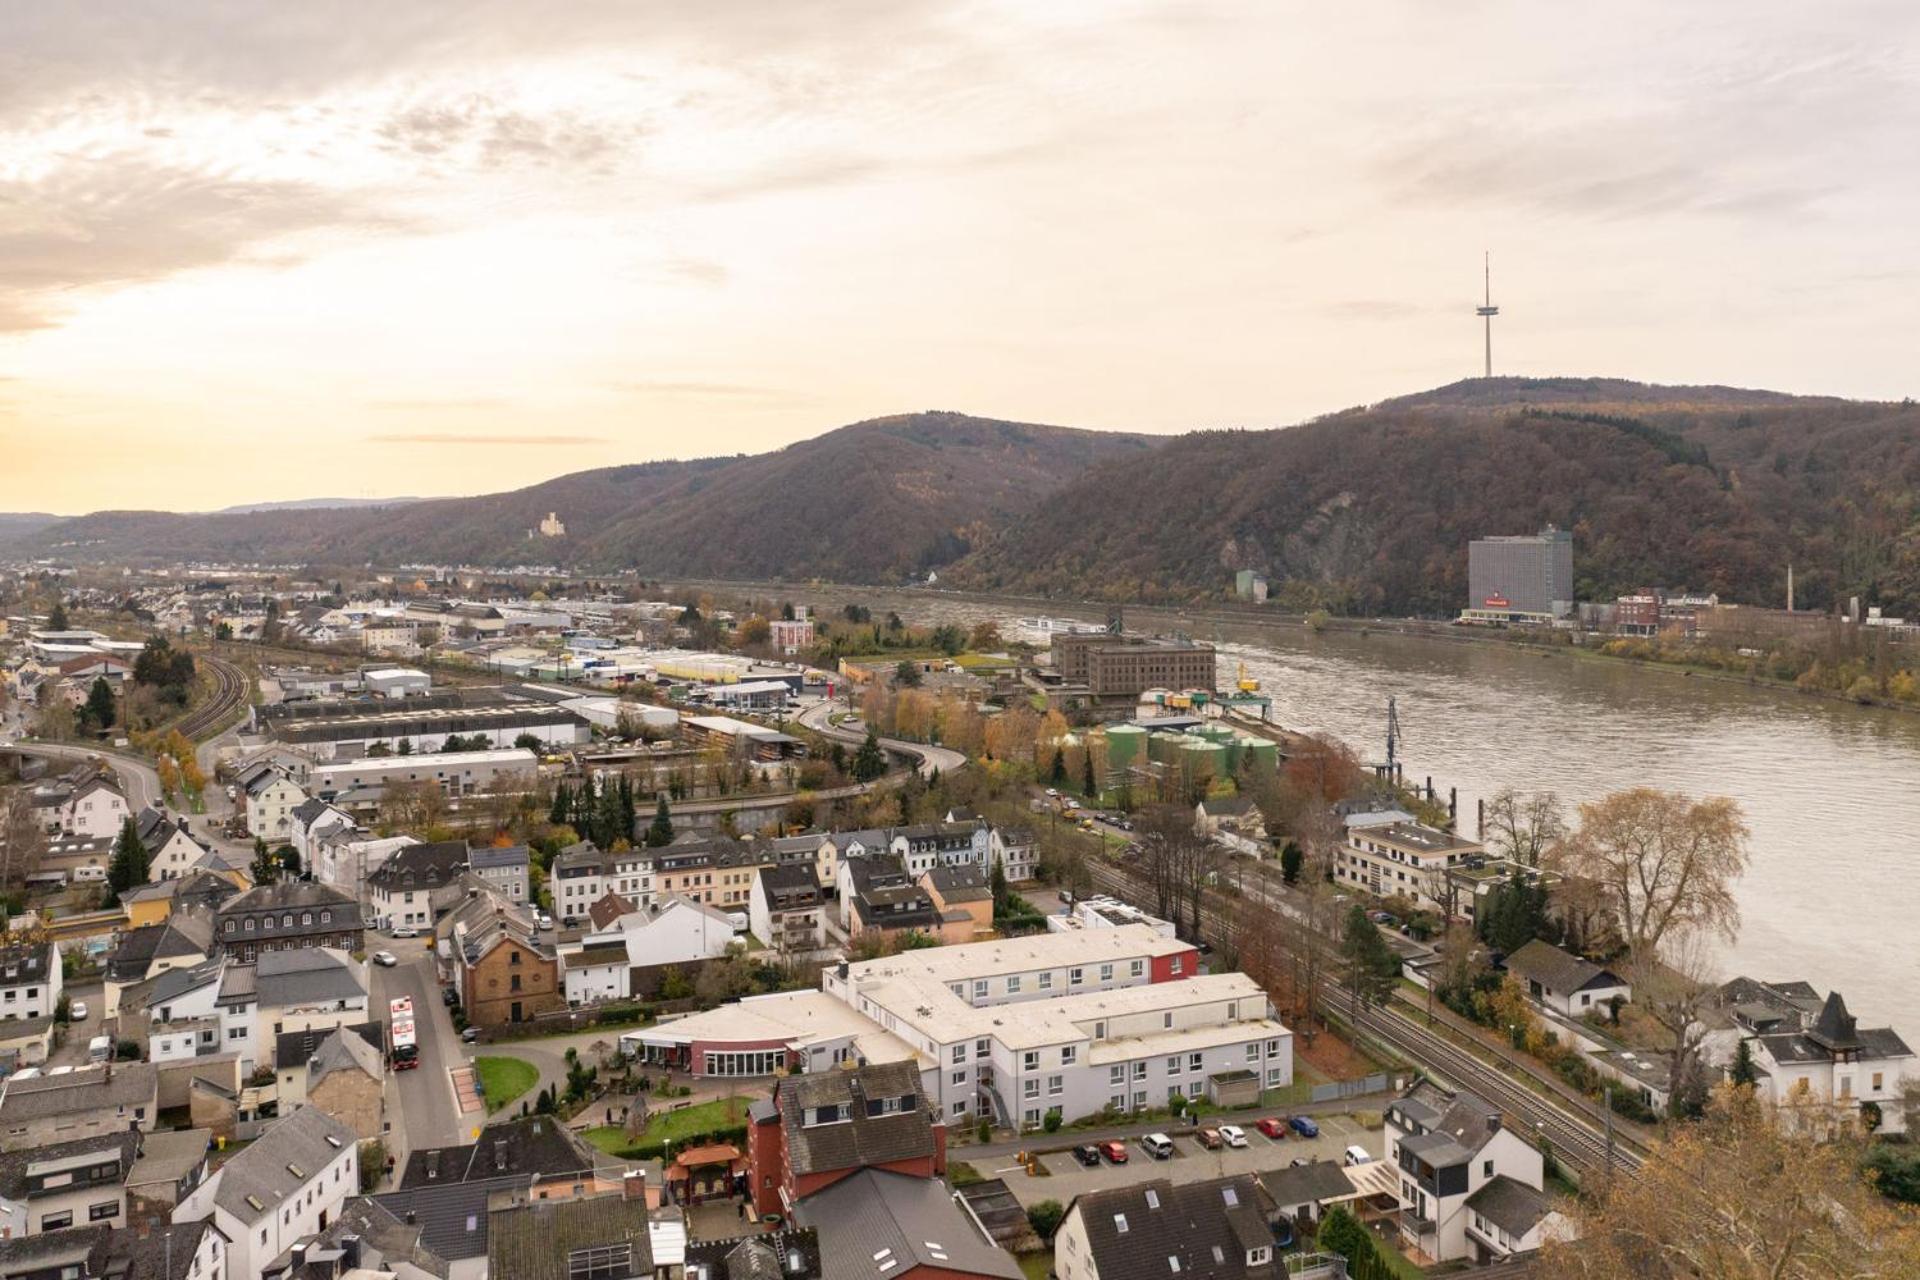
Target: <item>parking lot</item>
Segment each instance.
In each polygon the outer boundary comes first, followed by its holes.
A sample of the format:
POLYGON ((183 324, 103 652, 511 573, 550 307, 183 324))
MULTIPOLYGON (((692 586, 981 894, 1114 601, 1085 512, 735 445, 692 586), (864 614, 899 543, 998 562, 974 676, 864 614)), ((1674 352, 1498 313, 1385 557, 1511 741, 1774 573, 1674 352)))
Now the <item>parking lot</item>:
MULTIPOLYGON (((1098 1166, 1083 1166, 1070 1148, 1043 1155, 1039 1160, 1050 1176, 1031 1176, 1012 1158, 972 1162, 983 1176, 1004 1178, 1010 1190, 1025 1205, 1052 1198, 1064 1204, 1082 1193, 1158 1178, 1183 1183, 1234 1174, 1253 1174, 1284 1167, 1295 1161, 1328 1160, 1339 1164, 1348 1145, 1363 1145, 1376 1160, 1384 1148, 1381 1128, 1363 1128, 1351 1115, 1315 1115, 1319 1136, 1307 1139, 1289 1130, 1283 1139, 1270 1139, 1256 1129, 1259 1116, 1219 1123, 1237 1123, 1246 1133, 1246 1147, 1208 1150, 1191 1134, 1172 1134, 1173 1155, 1162 1160, 1152 1156, 1138 1137, 1125 1139, 1128 1161, 1118 1166, 1103 1158, 1098 1166)), ((1063 1133, 1044 1139, 1046 1145, 1072 1140, 1063 1133)))

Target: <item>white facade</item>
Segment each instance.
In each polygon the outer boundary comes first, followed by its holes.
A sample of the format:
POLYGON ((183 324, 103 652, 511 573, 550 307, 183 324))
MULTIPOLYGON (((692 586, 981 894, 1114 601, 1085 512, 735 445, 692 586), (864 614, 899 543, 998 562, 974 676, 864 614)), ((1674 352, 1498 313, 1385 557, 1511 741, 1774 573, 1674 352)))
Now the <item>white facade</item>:
POLYGON ((623 949, 606 956, 591 953, 580 947, 560 950, 559 961, 562 971, 564 991, 569 1007, 578 1007, 628 998, 629 963, 623 949))
POLYGON ((359 1194, 357 1142, 351 1129, 314 1108, 303 1108, 271 1126, 254 1145, 233 1158, 187 1196, 174 1210, 174 1223, 210 1219, 230 1243, 226 1251, 224 1280, 256 1280, 268 1263, 302 1239, 316 1234, 338 1220, 344 1201, 359 1194), (279 1189, 278 1193, 263 1197, 253 1187, 279 1189))
POLYGON ((246 788, 246 813, 247 829, 250 835, 271 840, 283 840, 291 837, 292 811, 307 798, 298 785, 275 769, 269 776, 255 780, 246 788))
POLYGON ((1385 1113, 1385 1163, 1398 1171, 1403 1234, 1416 1237, 1417 1246, 1440 1262, 1471 1257, 1475 1249, 1468 1232, 1473 1217, 1467 1201, 1496 1177, 1507 1177, 1537 1191, 1543 1187, 1544 1167, 1541 1152, 1503 1125, 1469 1147, 1454 1142, 1452 1148, 1460 1157, 1446 1157, 1442 1167, 1431 1167, 1431 1176, 1423 1172, 1422 1157, 1403 1146, 1411 1138, 1449 1137, 1452 1131, 1424 1129, 1406 1120, 1398 1102, 1385 1113))
POLYGON ((313 772, 313 792, 325 799, 359 788, 380 789, 392 783, 434 783, 452 797, 489 789, 507 779, 523 779, 530 788, 537 770, 538 759, 531 750, 511 748, 473 752, 436 753, 419 751, 403 756, 370 757, 316 766, 313 772))
POLYGON ((329 804, 310 817, 302 818, 297 812, 290 823, 289 839, 300 858, 302 866, 312 869, 315 851, 321 839, 330 834, 341 831, 353 831, 357 825, 351 815, 329 804))
POLYGON ((112 838, 118 834, 124 822, 132 813, 127 801, 118 787, 100 778, 95 778, 80 787, 59 811, 60 830, 83 836, 112 838))
POLYGON ((1038 856, 1037 843, 1030 832, 995 827, 990 832, 990 849, 992 859, 999 862, 1008 883, 1018 883, 1030 880, 1034 877, 1038 856))
POLYGON ((7 949, 0 964, 0 1020, 28 1019, 52 1016, 62 993, 63 967, 53 943, 45 942, 7 949))
POLYGON ((411 836, 375 837, 361 831, 357 838, 342 839, 343 832, 335 832, 319 840, 307 865, 315 879, 363 903, 367 901, 367 879, 401 849, 420 842, 411 836))
POLYGON ((1425 909, 1445 911, 1447 871, 1485 853, 1483 846, 1412 821, 1359 826, 1347 825, 1345 842, 1335 857, 1334 878, 1341 887, 1356 888, 1381 898, 1403 893, 1425 909))
POLYGON ((735 932, 727 914, 675 895, 661 903, 657 912, 635 912, 620 918, 610 929, 588 936, 585 943, 622 942, 627 950, 629 964, 634 967, 649 967, 672 964, 690 964, 724 955, 735 940, 735 932))

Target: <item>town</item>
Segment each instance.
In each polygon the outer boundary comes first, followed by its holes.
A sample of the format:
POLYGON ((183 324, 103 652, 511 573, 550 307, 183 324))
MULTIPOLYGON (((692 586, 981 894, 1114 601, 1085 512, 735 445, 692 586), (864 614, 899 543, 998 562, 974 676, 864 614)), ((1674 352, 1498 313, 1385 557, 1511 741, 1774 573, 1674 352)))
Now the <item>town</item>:
MULTIPOLYGON (((1892 1223, 1920 1180, 1904 1136, 1920 1114, 1920 1066, 1896 1029, 1858 1025, 1846 997, 1787 974, 1715 974, 1699 944, 1737 929, 1744 827, 1729 803, 1642 787, 1564 813, 1551 796, 1508 791, 1470 815, 1398 760, 1277 724, 1268 691, 1192 638, 1036 617, 932 627, 788 596, 416 569, 333 582, 242 566, 103 574, 20 564, 6 578, 0 863, 8 912, 0 1062, 0 1275, 699 1277, 1413 1275, 1469 1267, 1520 1276, 1617 1249, 1622 1226, 1689 1178, 1688 1144, 1712 1143, 1850 1182, 1848 1213, 1892 1223)), ((1748 1169, 1695 1194, 1745 1194, 1748 1169)), ((1803 1205, 1792 1231, 1827 1230, 1803 1205)))

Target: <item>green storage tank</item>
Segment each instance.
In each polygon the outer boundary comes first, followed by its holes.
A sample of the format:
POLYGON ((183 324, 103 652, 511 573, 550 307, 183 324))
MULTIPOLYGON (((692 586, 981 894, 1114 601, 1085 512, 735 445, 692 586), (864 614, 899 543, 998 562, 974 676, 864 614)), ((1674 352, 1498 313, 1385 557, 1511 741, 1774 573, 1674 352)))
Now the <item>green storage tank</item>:
POLYGON ((1270 740, 1250 737, 1247 741, 1247 749, 1252 761, 1252 768, 1257 772, 1270 775, 1276 772, 1278 767, 1278 744, 1270 740))
POLYGON ((1106 730, 1107 760, 1109 769, 1122 770, 1139 763, 1143 757, 1148 731, 1137 726, 1123 724, 1113 726, 1106 730))
POLYGON ((1226 748, 1220 744, 1198 739, 1190 739, 1181 745, 1178 756, 1181 771, 1190 781, 1226 776, 1225 762, 1226 748))

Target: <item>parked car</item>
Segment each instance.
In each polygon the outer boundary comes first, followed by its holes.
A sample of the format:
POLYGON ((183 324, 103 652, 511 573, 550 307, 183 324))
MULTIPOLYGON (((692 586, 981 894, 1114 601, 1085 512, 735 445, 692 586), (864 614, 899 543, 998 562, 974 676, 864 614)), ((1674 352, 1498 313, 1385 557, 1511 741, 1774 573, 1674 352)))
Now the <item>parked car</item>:
POLYGON ((400 925, 391 930, 390 936, 397 940, 412 939, 419 937, 419 930, 409 925, 400 925))
POLYGON ((83 1022, 89 1015, 89 1007, 86 1001, 71 1001, 69 1008, 69 1017, 72 1022, 83 1022))
POLYGON ((1319 1136, 1319 1129, 1316 1122, 1309 1117, 1303 1115, 1291 1117, 1289 1123, 1296 1133, 1308 1138, 1314 1138, 1319 1136))
POLYGON ((1276 1141, 1283 1139, 1287 1133, 1287 1126, 1284 1119, 1277 1117, 1266 1117, 1257 1122, 1256 1127, 1264 1136, 1276 1141))
POLYGON ((1350 1167, 1372 1162, 1374 1158, 1364 1147, 1356 1144, 1347 1147, 1344 1154, 1344 1164, 1350 1167))
POLYGON ((386 950, 381 950, 374 953, 372 957, 374 963, 383 967, 395 967, 398 963, 397 957, 393 952, 386 950))
POLYGON ((459 1002, 459 993, 455 988, 451 987, 443 988, 443 1004, 449 1007, 456 1006, 459 1002))
POLYGON ((540 929, 545 930, 551 930, 554 926, 553 918, 546 911, 538 911, 536 914, 536 921, 540 929))
POLYGON ((479 1033, 479 1028, 473 1026, 469 1026, 461 1032, 461 1038, 464 1043, 473 1043, 477 1041, 479 1033))
POLYGON ((1169 1159, 1174 1153, 1174 1147, 1171 1139, 1163 1133, 1153 1133, 1144 1136, 1141 1140, 1142 1147, 1156 1159, 1169 1159))
POLYGON ((1219 1130, 1220 1136, 1229 1148, 1245 1148, 1248 1144, 1246 1135, 1243 1129, 1236 1125, 1222 1125, 1219 1130))
POLYGON ((1371 913, 1371 918, 1376 924, 1387 925, 1392 925, 1396 923, 1396 917, 1390 912, 1382 910, 1371 913))
POLYGON ((1127 1164, 1129 1157, 1125 1143, 1117 1140, 1103 1143, 1099 1146, 1100 1153, 1111 1163, 1116 1165, 1127 1164))
POLYGON ((1202 1147, 1209 1150, 1217 1150, 1224 1146, 1223 1138, 1219 1130, 1212 1128, 1204 1128, 1196 1131, 1195 1138, 1202 1147))
POLYGON ((1101 1162, 1101 1153, 1099 1147, 1091 1144, 1074 1147, 1072 1155, 1082 1166, 1097 1167, 1101 1162))

